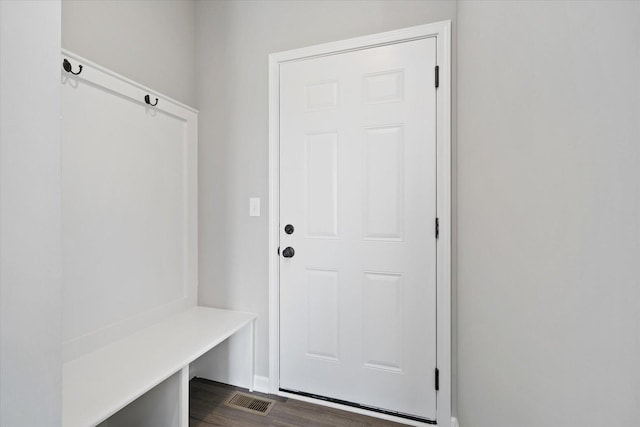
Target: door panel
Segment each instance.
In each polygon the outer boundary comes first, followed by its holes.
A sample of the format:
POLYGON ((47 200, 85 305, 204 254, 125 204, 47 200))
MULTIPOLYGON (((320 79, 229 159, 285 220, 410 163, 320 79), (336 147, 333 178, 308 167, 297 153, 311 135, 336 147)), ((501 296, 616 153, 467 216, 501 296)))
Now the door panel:
POLYGON ((403 126, 397 125, 365 129, 363 138, 364 144, 364 198, 363 211, 365 239, 392 240, 401 241, 404 218, 404 139, 403 126))
POLYGON ((362 321, 363 333, 363 361, 365 367, 381 369, 393 372, 402 372, 404 365, 404 347, 403 332, 404 320, 403 275, 399 274, 365 272, 363 276, 363 317, 362 321))
POLYGON ((305 172, 306 220, 306 229, 307 237, 337 237, 338 217, 337 219, 338 197, 338 132, 326 132, 324 133, 308 134, 305 138, 305 172))
POLYGON ((327 360, 338 360, 338 276, 336 271, 307 269, 307 273, 306 332, 306 356, 315 357, 327 360))
POLYGON ((432 375, 436 366, 436 243, 433 229, 436 212, 436 95, 433 78, 435 63, 435 38, 413 41, 280 64, 280 246, 295 248, 294 257, 280 257, 280 387, 435 420, 436 398, 432 375), (292 224, 296 230, 291 235, 284 232, 285 224, 292 224))

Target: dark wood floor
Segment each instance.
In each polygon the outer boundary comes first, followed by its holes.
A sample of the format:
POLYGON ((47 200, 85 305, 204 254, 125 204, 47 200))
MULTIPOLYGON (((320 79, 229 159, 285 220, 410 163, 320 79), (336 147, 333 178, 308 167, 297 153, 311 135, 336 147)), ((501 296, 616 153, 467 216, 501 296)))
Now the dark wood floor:
POLYGON ((195 377, 190 383, 190 427, 207 427, 214 426, 237 427, 269 426, 290 427, 380 427, 403 426, 399 424, 357 414, 277 396, 258 393, 252 393, 258 396, 277 400, 268 416, 255 415, 236 409, 231 408, 224 405, 225 400, 235 391, 247 392, 247 390, 195 377))

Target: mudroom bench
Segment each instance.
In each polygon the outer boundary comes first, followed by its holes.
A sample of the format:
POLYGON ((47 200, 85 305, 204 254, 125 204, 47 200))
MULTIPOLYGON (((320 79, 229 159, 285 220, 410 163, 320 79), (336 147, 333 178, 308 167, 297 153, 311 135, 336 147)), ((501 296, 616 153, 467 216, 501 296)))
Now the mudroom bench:
POLYGON ((189 386, 189 364, 246 326, 250 328, 250 377, 254 378, 254 351, 256 314, 197 306, 162 320, 155 324, 63 364, 63 427, 87 427, 99 424, 174 374, 179 373, 179 393, 180 427, 188 427, 189 386))

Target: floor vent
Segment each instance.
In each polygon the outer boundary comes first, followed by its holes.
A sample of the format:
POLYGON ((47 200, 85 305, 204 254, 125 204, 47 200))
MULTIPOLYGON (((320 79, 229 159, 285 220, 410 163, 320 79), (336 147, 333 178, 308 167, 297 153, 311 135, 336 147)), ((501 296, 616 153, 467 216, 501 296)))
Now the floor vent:
POLYGON ((249 394, 240 392, 235 392, 225 403, 225 405, 231 407, 251 413, 263 416, 267 416, 275 403, 274 400, 262 398, 258 398, 249 394))

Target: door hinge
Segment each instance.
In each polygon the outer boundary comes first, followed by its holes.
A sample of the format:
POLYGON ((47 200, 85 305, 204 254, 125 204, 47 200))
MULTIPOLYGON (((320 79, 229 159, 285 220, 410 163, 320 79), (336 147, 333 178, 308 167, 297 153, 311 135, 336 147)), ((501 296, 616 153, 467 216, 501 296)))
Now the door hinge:
POLYGON ((439 391, 439 370, 437 367, 435 370, 435 390, 438 391, 439 391))
POLYGON ((436 218, 435 221, 435 236, 437 240, 439 237, 439 218, 436 218))
POLYGON ((435 87, 438 88, 439 86, 439 66, 436 65, 435 68, 435 87))
POLYGON ((277 251, 277 255, 280 256, 280 248, 278 245, 277 251))

